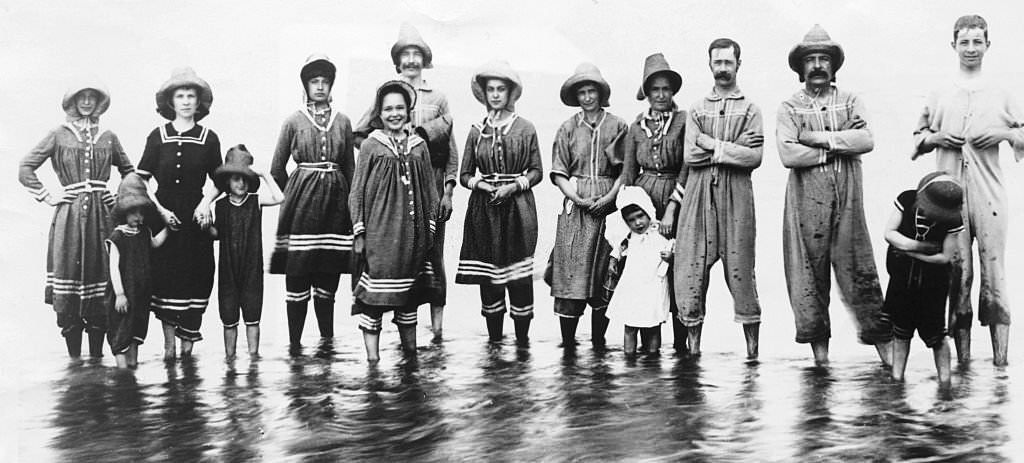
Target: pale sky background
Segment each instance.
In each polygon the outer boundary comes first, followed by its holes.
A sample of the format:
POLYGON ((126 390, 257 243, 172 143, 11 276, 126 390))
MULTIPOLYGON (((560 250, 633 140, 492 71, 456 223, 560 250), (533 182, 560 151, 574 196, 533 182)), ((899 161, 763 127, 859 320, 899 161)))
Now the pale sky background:
MULTIPOLYGON (((867 217, 884 285, 882 226, 897 192, 914 187, 920 177, 935 167, 931 156, 911 163, 912 133, 928 90, 948 83, 958 64, 950 45, 953 21, 962 14, 978 13, 989 19, 992 47, 985 60, 985 73, 1006 84, 1022 102, 1024 28, 1020 28, 1020 2, 854 1, 601 1, 593 0, 497 2, 441 1, 168 2, 94 1, 0 1, 0 99, 7 110, 0 113, 0 170, 8 181, 0 182, 1 246, 0 283, 7 307, 40 309, 50 208, 35 202, 16 180, 17 163, 48 131, 65 119, 59 103, 67 87, 86 74, 100 78, 111 91, 112 103, 100 124, 115 131, 134 163, 139 160, 147 133, 164 121, 155 112, 154 93, 176 67, 190 66, 213 87, 212 113, 201 123, 218 133, 225 148, 245 142, 260 166, 268 167, 280 124, 301 103, 300 65, 313 52, 327 53, 338 67, 334 106, 355 121, 370 103, 377 84, 395 76, 388 53, 403 20, 415 24, 434 51, 434 69, 424 71, 428 82, 448 95, 455 121, 457 142, 461 150, 470 124, 485 113, 468 90, 472 69, 491 59, 507 59, 523 78, 524 92, 517 109, 536 125, 546 166, 550 164, 550 143, 559 123, 575 113, 558 101, 558 88, 581 60, 596 63, 612 86, 610 111, 631 122, 646 105, 635 99, 645 55, 662 51, 685 82, 675 101, 685 109, 711 89, 712 80, 706 64, 706 47, 713 38, 729 36, 742 44, 741 88, 765 113, 766 150, 763 165, 753 174, 758 223, 757 272, 766 321, 771 320, 791 343, 792 319, 785 296, 781 259, 782 209, 787 170, 782 167, 775 148, 775 113, 779 104, 801 86, 786 62, 787 52, 818 22, 846 49, 846 64, 838 73, 838 85, 858 93, 866 103, 877 149, 864 158, 867 217)), ((1012 161, 1004 144, 1003 163, 1012 202, 1008 270, 1011 301, 1024 301, 1020 280, 1023 275, 1021 233, 1024 169, 1012 161)), ((537 260, 544 263, 554 237, 555 213, 562 196, 546 181, 537 190, 541 232, 537 260)), ((467 191, 459 187, 447 244, 450 269, 458 254, 467 191)), ((711 304, 728 304, 718 268, 713 273, 711 304)), ((265 251, 270 252, 277 211, 265 212, 265 251)), ((1011 348, 1018 353, 1024 339, 1017 323, 1011 348)), ((45 184, 56 185, 49 165, 39 170, 45 184)), ((0 336, 22 328, 7 322, 0 326, 0 336)), ((539 311, 550 312, 549 302, 538 300, 539 311)), ((732 317, 720 311, 712 316, 724 322, 732 317)), ((987 333, 976 342, 987 347, 987 333)))

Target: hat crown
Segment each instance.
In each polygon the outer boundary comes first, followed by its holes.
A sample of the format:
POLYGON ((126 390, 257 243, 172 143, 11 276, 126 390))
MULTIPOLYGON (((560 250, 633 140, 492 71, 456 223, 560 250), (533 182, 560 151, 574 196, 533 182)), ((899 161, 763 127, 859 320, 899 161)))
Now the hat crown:
POLYGON ((929 180, 918 192, 928 200, 937 205, 943 207, 957 207, 962 205, 963 201, 963 191, 961 186, 951 177, 947 175, 942 175, 929 180))
POLYGON ((591 82, 599 88, 601 94, 600 105, 605 108, 609 105, 608 100, 610 96, 610 87, 597 66, 588 62, 583 62, 578 65, 572 75, 564 82, 560 91, 560 97, 563 103, 569 106, 579 106, 576 95, 573 93, 582 83, 591 82))
POLYGON ((815 24, 807 33, 804 37, 803 41, 807 43, 816 43, 831 42, 832 40, 826 30, 819 24, 815 24))
POLYGON ((225 155, 224 164, 227 165, 235 165, 249 167, 254 163, 254 157, 249 153, 244 145, 238 145, 229 149, 225 155))
POLYGON ((400 27, 398 38, 392 47, 391 52, 393 63, 398 66, 398 57, 402 50, 409 47, 415 47, 419 49, 423 55, 423 68, 432 68, 432 51, 416 28, 411 24, 407 22, 403 22, 400 27))
POLYGON ((671 70, 667 60, 662 53, 656 53, 645 58, 643 74, 643 80, 646 81, 649 76, 660 71, 671 70))

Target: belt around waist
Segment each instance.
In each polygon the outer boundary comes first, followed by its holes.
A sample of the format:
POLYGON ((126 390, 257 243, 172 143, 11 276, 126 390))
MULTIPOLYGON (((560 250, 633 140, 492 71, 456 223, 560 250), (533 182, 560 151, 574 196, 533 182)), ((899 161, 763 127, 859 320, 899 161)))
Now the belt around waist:
POLYGON ((482 175, 481 180, 491 184, 502 184, 511 183, 515 181, 521 174, 517 173, 515 174, 495 173, 491 173, 493 174, 482 175))
POLYGON ((339 170, 340 168, 339 164, 332 162, 324 161, 326 162, 302 162, 297 164, 298 168, 306 170, 309 170, 325 172, 330 172, 339 170))
POLYGON ((109 193, 106 182, 97 180, 88 180, 62 186, 65 194, 82 194, 100 191, 109 193))
POLYGON ((650 176, 660 178, 676 178, 679 174, 679 172, 657 171, 643 171, 640 175, 650 176))

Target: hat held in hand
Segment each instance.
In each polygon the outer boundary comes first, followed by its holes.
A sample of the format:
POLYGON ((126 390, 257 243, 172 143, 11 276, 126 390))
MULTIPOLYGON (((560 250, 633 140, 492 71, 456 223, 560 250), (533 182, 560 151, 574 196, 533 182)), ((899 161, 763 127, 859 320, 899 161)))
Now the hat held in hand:
POLYGON ((254 159, 243 144, 239 144, 229 149, 225 156, 224 163, 214 171, 214 179, 215 183, 220 190, 224 192, 230 192, 229 181, 232 175, 241 175, 247 183, 248 190, 250 193, 258 191, 260 183, 258 174, 251 169, 254 159))

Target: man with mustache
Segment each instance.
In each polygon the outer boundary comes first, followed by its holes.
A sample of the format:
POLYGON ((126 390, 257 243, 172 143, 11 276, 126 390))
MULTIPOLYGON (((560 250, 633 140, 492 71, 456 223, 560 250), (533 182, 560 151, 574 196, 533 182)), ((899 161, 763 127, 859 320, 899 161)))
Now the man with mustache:
POLYGON ((711 267, 721 258, 728 286, 734 299, 734 320, 742 324, 746 342, 747 358, 752 360, 758 357, 758 340, 761 310, 759 305, 754 274, 755 216, 750 172, 761 165, 764 138, 761 110, 746 98, 737 85, 737 73, 741 63, 739 44, 727 37, 712 41, 708 49, 709 63, 715 82, 712 92, 693 105, 688 113, 684 142, 684 159, 690 169, 680 207, 680 216, 687 218, 678 222, 675 255, 675 286, 678 316, 687 329, 687 346, 691 355, 700 355, 700 336, 706 308, 706 297, 711 267))
MULTIPOLYGON (((452 131, 453 121, 445 95, 427 84, 422 75, 422 70, 432 68, 432 51, 416 29, 411 24, 403 23, 400 29, 399 37, 391 50, 391 57, 400 79, 412 85, 416 90, 416 104, 411 113, 410 124, 418 136, 426 140, 439 199, 436 228, 430 259, 433 270, 443 284, 431 304, 431 324, 435 342, 442 340, 443 312, 446 301, 446 282, 443 253, 444 247, 445 224, 450 217, 452 210, 452 197, 458 171, 458 153, 452 131)), ((357 125, 355 131, 358 146, 375 129, 384 127, 373 127, 380 122, 373 116, 371 107, 357 125)))
POLYGON ((1024 157, 1024 116, 1009 93, 993 84, 982 76, 982 61, 990 45, 986 21, 979 15, 967 15, 959 18, 954 25, 952 47, 959 58, 959 74, 951 85, 931 95, 922 113, 915 135, 914 159, 935 150, 938 169, 947 172, 960 181, 964 189, 964 202, 962 214, 965 231, 958 235, 958 251, 953 260, 952 279, 949 295, 949 328, 953 333, 959 362, 967 362, 970 357, 970 328, 973 314, 970 297, 973 275, 972 242, 977 238, 981 282, 978 317, 981 324, 989 326, 992 339, 994 365, 1006 365, 1010 320, 1004 270, 1008 204, 999 159, 999 144, 1004 141, 1010 144, 1018 162, 1024 157))
POLYGON ((790 171, 786 192, 784 218, 784 264, 790 301, 794 314, 797 343, 810 343, 817 365, 827 364, 829 341, 831 335, 828 309, 831 283, 830 266, 834 271, 842 298, 853 315, 860 343, 874 344, 883 363, 891 363, 892 327, 880 314, 883 300, 863 209, 862 173, 860 156, 873 150, 873 137, 864 118, 865 110, 862 102, 854 94, 834 86, 835 74, 844 63, 844 51, 818 24, 789 53, 789 64, 805 87, 780 105, 777 116, 777 145, 782 162, 790 171))

